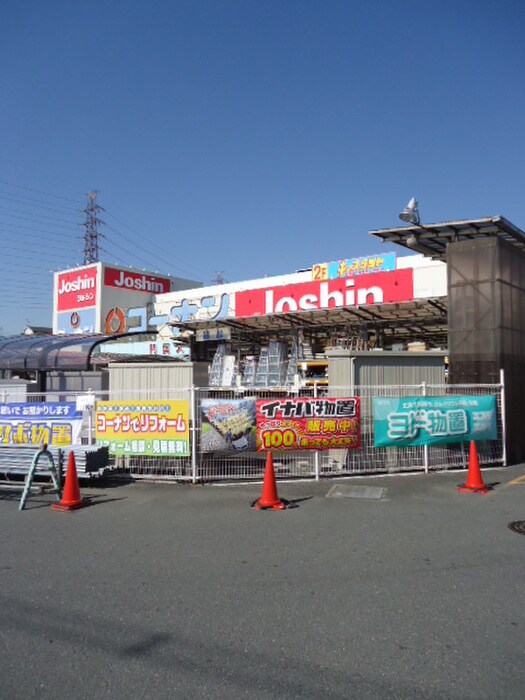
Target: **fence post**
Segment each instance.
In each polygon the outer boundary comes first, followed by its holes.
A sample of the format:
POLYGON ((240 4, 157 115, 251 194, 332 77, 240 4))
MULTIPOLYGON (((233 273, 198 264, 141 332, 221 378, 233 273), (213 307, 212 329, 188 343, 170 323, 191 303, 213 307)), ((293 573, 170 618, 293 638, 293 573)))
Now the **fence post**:
POLYGON ((502 432, 502 460, 503 466, 507 466, 506 441, 506 422, 505 399, 505 376, 504 369, 500 368, 500 384, 501 410, 502 432))
MULTIPOLYGON (((429 468, 429 448, 428 444, 424 444, 423 448, 424 456, 424 468, 425 474, 428 474, 429 468)), ((422 396, 427 396, 427 388, 426 383, 424 380, 421 384, 422 390, 422 396)))
POLYGON ((190 389, 190 417, 192 429, 191 434, 191 460, 192 482, 194 485, 197 481, 197 434, 196 417, 197 413, 196 408, 196 390, 194 384, 190 389))
MULTIPOLYGON (((320 480, 320 471, 319 452, 317 449, 314 454, 314 462, 315 480, 318 481, 320 480)), ((317 383, 317 379, 314 382, 314 398, 318 398, 317 383)))
POLYGON ((94 418, 95 398, 93 395, 93 399, 90 399, 93 393, 91 388, 88 388, 88 394, 90 398, 88 401, 88 444, 91 445, 95 444, 93 425, 94 427, 94 418))

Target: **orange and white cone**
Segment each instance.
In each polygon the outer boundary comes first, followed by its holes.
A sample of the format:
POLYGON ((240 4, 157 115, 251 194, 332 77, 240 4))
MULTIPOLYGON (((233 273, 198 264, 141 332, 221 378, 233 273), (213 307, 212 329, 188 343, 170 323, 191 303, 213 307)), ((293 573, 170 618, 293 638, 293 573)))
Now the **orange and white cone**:
POLYGON ((466 484, 458 486, 458 492, 465 492, 485 494, 491 490, 484 483, 481 474, 478 457, 476 445, 474 441, 470 442, 469 460, 466 484))
POLYGON ((64 511, 74 510, 89 505, 87 501, 81 498, 76 467, 74 452, 70 451, 68 460, 68 464, 63 493, 60 502, 50 505, 54 509, 64 511))
POLYGON ((278 498, 274 471, 272 453, 268 452, 267 456, 265 472, 261 497, 259 499, 252 503, 252 506, 259 510, 282 510, 287 508, 288 502, 278 498))

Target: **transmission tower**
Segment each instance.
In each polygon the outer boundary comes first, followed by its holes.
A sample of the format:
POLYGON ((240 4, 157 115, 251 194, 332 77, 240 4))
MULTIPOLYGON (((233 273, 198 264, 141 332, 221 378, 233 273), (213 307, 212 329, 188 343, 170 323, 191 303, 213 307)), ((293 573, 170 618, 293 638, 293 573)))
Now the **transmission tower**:
POLYGON ((212 281, 212 284, 219 285, 226 283, 227 281, 224 277, 224 271, 217 271, 216 276, 212 281))
POLYGON ((98 230, 98 226, 105 223, 98 217, 98 213, 105 210, 96 203, 97 191, 92 191, 87 194, 88 202, 86 207, 83 211, 86 215, 85 224, 81 224, 85 227, 84 244, 84 264, 88 264, 99 261, 99 238, 103 236, 98 230))

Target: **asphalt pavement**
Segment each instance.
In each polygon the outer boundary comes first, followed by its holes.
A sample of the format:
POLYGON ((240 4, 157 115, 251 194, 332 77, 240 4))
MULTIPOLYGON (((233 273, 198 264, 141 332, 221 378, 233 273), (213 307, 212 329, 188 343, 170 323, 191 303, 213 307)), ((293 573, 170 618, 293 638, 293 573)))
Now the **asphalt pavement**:
POLYGON ((3 698, 75 699, 274 698, 485 700, 521 700, 525 694, 525 535, 509 528, 509 523, 525 521, 525 464, 503 469, 483 470, 483 480, 494 487, 488 495, 458 493, 457 485, 465 481, 466 472, 456 472, 300 482, 277 482, 278 493, 295 507, 282 511, 257 511, 249 506, 261 493, 261 484, 201 485, 109 482, 80 488, 91 504, 74 512, 51 510, 52 494, 31 495, 24 511, 17 511, 20 493, 0 489, 1 560, 0 565, 0 684, 3 698))

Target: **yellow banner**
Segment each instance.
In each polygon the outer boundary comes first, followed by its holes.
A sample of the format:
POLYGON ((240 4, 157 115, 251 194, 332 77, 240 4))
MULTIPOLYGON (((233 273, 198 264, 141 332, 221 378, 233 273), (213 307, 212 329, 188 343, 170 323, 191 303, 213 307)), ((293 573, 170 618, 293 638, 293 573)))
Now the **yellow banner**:
POLYGON ((162 456, 189 456, 189 406, 186 400, 158 400, 156 401, 97 401, 95 408, 95 432, 97 444, 108 447, 111 454, 118 455, 128 454, 162 456))

